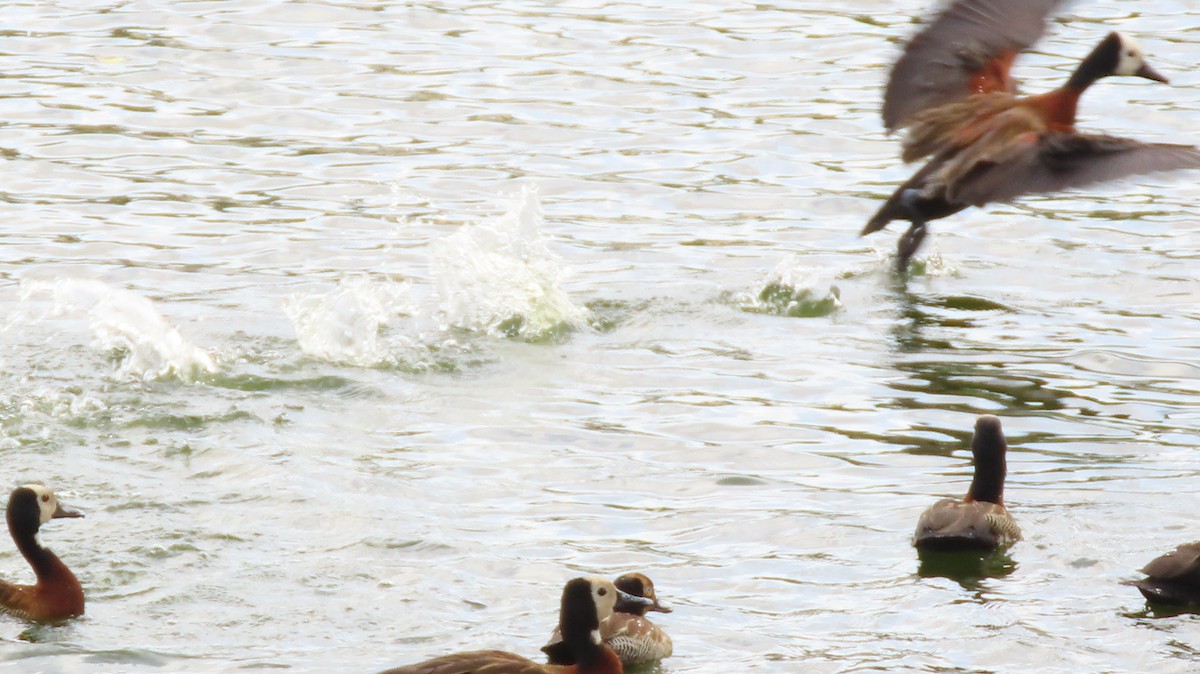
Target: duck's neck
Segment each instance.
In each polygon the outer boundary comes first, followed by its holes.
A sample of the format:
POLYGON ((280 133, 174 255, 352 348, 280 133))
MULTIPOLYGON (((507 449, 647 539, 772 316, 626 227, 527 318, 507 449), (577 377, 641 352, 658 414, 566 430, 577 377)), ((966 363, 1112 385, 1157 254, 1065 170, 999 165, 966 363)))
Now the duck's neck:
POLYGON ((975 456, 975 462, 974 477, 965 498, 968 502, 979 501, 1003 505, 1003 493, 1006 474, 1006 464, 1003 452, 996 456, 975 456))
POLYGON ((965 499, 968 503, 978 501, 1003 505, 1003 478, 992 475, 981 475, 977 470, 975 477, 965 499))
POLYGON ((602 651, 608 648, 602 644, 598 644, 593 640, 593 636, 590 630, 576 632, 564 626, 562 633, 564 643, 568 646, 574 657, 579 670, 584 672, 596 670, 596 666, 602 661, 602 651))
POLYGON ((37 529, 29 530, 14 529, 10 526, 10 532, 16 545, 35 573, 39 583, 64 574, 73 578, 73 575, 61 560, 51 551, 41 546, 37 539, 37 529))
POLYGON ((589 638, 585 644, 573 645, 572 650, 575 657, 575 670, 581 674, 624 674, 624 669, 621 660, 609 645, 593 643, 589 638))
POLYGON ((1078 103, 1082 90, 1075 90, 1068 85, 1047 93, 1025 99, 1025 104, 1035 108, 1047 125, 1048 130, 1073 133, 1077 113, 1078 103))
POLYGON ((1071 89, 1077 92, 1077 96, 1101 78, 1113 73, 1117 65, 1117 60, 1121 50, 1120 38, 1116 33, 1112 33, 1098 44, 1079 65, 1071 76, 1064 88, 1071 89))
POLYGON ((1052 131, 1073 132, 1080 98, 1087 89, 1098 80, 1112 73, 1115 66, 1114 55, 1119 52, 1120 46, 1119 40, 1114 34, 1102 41, 1078 66, 1065 85, 1048 93, 1027 98, 1025 103, 1038 109, 1052 131))

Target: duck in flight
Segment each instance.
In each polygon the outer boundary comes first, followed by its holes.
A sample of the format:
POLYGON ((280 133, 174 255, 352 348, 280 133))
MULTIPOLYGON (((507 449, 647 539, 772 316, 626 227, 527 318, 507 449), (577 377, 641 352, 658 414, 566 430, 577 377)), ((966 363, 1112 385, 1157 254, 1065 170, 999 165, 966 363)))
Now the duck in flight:
POLYGON ((1076 111, 1081 96, 1095 82, 1110 75, 1133 76, 1167 83, 1145 60, 1140 46, 1130 37, 1114 31, 1100 41, 1062 86, 1044 94, 1018 97, 1010 69, 1019 52, 1036 42, 1043 35, 1048 15, 1065 0, 957 0, 911 40, 892 69, 884 95, 883 120, 888 131, 904 130, 902 158, 906 163, 929 157, 926 164, 888 198, 859 234, 866 235, 882 229, 894 219, 912 223, 898 243, 896 266, 902 273, 927 234, 927 222, 991 202, 1009 202, 1023 195, 1053 192, 1149 172, 1200 167, 1200 151, 1195 146, 1143 142, 1127 138, 1075 131, 1076 111))

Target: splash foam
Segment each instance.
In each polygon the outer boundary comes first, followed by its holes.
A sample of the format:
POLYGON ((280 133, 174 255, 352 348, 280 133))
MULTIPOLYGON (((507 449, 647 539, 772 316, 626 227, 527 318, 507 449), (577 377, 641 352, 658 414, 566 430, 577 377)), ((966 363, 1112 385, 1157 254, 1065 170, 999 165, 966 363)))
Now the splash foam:
POLYGON ((793 255, 779 264, 760 285, 760 289, 752 295, 744 295, 739 302, 744 311, 794 317, 808 318, 826 316, 835 312, 841 307, 840 291, 836 285, 828 285, 823 290, 809 269, 798 256, 793 255))
POLYGON ((482 332, 495 336, 537 341, 564 330, 574 330, 587 324, 588 311, 572 303, 562 286, 565 275, 556 256, 540 232, 544 219, 536 188, 526 186, 512 209, 493 221, 468 226, 431 245, 431 268, 436 284, 441 322, 446 327, 482 332))
POLYGON ((393 366, 409 369, 455 369, 460 359, 481 347, 472 335, 533 341, 545 340, 587 325, 589 311, 573 304, 562 287, 564 275, 558 259, 541 234, 543 216, 536 190, 527 186, 509 211, 492 221, 466 226, 429 246, 433 288, 415 288, 409 283, 354 277, 343 278, 335 289, 322 293, 296 293, 286 301, 284 309, 293 324, 300 346, 307 355, 327 361, 364 367, 393 366))
POLYGON ((387 327, 394 319, 410 314, 415 310, 410 305, 410 284, 375 280, 362 277, 349 277, 341 280, 336 288, 326 293, 314 294, 296 293, 284 303, 284 311, 292 322, 302 350, 310 356, 331 362, 368 367, 394 362, 398 359, 397 349, 410 348, 414 345, 402 335, 387 337, 387 327))
POLYGON ((146 379, 174 376, 188 380, 217 371, 216 363, 207 352, 191 344, 159 314, 150 300, 135 293, 96 280, 60 279, 53 281, 29 281, 22 284, 23 302, 41 294, 53 297, 54 307, 48 316, 86 315, 93 337, 93 345, 100 350, 116 350, 121 352, 120 370, 124 373, 146 379))

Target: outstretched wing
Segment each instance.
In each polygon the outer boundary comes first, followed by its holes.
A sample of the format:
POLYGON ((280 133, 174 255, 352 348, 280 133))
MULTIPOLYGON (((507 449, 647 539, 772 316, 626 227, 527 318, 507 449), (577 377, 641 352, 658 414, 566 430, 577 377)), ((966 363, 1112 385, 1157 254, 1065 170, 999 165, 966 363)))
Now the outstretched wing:
POLYGON ((911 39, 902 55, 892 68, 885 94, 882 114, 885 127, 890 131, 902 126, 915 113, 962 99, 974 93, 1015 92, 1015 84, 1009 74, 1012 63, 1018 53, 1036 42, 1043 35, 1048 15, 1069 0, 956 0, 928 26, 911 39))
POLYGON ((1007 201, 1023 195, 1054 192, 1145 173, 1188 168, 1200 168, 1200 149, 1192 146, 1165 144, 1150 144, 1131 139, 1104 135, 1051 133, 1030 134, 1009 144, 986 160, 977 162, 947 186, 947 197, 954 202, 978 205, 988 202, 1007 201))

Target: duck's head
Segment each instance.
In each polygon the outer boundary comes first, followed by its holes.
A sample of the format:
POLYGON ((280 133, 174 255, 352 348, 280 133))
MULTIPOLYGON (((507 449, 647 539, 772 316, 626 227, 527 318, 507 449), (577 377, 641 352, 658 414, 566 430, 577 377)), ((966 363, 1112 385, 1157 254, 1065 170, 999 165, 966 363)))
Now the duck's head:
POLYGON ((619 600, 613 610, 636 615, 643 615, 648 611, 672 612, 673 608, 660 602, 656 595, 653 583, 648 577, 640 573, 629 573, 618 577, 614 584, 621 591, 635 597, 649 599, 652 603, 632 603, 619 600))
POLYGON ((560 628, 564 641, 568 643, 586 641, 599 645, 602 641, 599 629, 600 623, 611 615, 618 601, 623 603, 649 605, 653 601, 643 597, 636 597, 618 589, 611 580, 598 576, 590 576, 571 579, 563 589, 560 619, 560 628))
POLYGON ((1112 32, 1101 42, 1096 51, 1102 51, 1111 65, 1109 73, 1113 75, 1124 76, 1136 76, 1164 83, 1169 83, 1166 77, 1159 73, 1146 62, 1141 46, 1133 37, 1117 32, 1112 32))
POLYGON ((1006 442, 1000 419, 993 415, 980 415, 976 420, 972 445, 972 451, 976 460, 990 458, 998 453, 1002 456, 1006 448, 1006 442))
POLYGON ((72 518, 84 516, 81 512, 64 507, 50 488, 39 484, 29 484, 13 490, 7 506, 7 517, 10 529, 18 527, 25 530, 37 531, 41 525, 54 518, 72 518))

